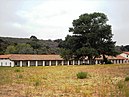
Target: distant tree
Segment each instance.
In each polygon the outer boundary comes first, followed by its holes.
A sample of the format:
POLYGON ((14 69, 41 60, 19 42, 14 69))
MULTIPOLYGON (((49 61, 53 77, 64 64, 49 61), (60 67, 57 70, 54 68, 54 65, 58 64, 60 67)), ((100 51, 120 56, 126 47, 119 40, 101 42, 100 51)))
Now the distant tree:
POLYGON ((95 58, 100 57, 98 56, 103 55, 105 59, 105 55, 110 55, 114 56, 118 54, 116 50, 115 49, 115 42, 111 40, 113 35, 111 31, 111 25, 106 24, 106 23, 108 20, 106 15, 102 13, 96 13, 96 12, 92 14, 83 14, 79 16, 79 19, 73 20, 73 27, 71 27, 69 28, 69 32, 73 32, 73 35, 68 35, 65 39, 60 45, 63 49, 62 53, 61 51, 61 56, 64 58, 66 58, 66 56, 70 55, 70 57, 69 59, 77 58, 78 59, 83 59, 87 57, 89 58, 90 64, 94 64, 95 60, 95 58))
POLYGON ((38 43, 40 42, 35 41, 31 41, 28 43, 27 44, 32 45, 30 46, 34 48, 32 49, 38 49, 42 46, 38 43))
POLYGON ((49 39, 46 41, 53 42, 51 41, 53 40, 49 39))
POLYGON ((66 60, 68 60, 72 58, 72 56, 73 52, 69 49, 62 48, 61 51, 60 55, 66 60))
POLYGON ((58 44, 60 43, 56 42, 55 42, 51 40, 40 40, 36 38, 38 37, 34 36, 33 36, 28 39, 29 38, 18 38, 4 37, 0 37, 0 54, 4 54, 6 52, 7 54, 6 48, 7 50, 7 47, 11 45, 12 46, 16 47, 18 44, 23 44, 21 43, 28 44, 33 48, 33 54, 59 54, 59 49, 58 44))
POLYGON ((124 52, 127 51, 125 52, 129 51, 129 45, 124 45, 126 46, 122 45, 120 46, 116 46, 116 49, 121 52, 124 52))
POLYGON ((115 46, 116 51, 121 53, 122 52, 120 48, 120 46, 115 46))
POLYGON ((2 40, 4 39, 0 39, 0 54, 4 54, 4 53, 6 49, 9 44, 8 42, 4 41, 2 40))
POLYGON ((32 35, 30 38, 30 39, 34 41, 38 41, 37 37, 32 35))
POLYGON ((5 51, 5 54, 15 54, 16 53, 16 49, 15 46, 11 45, 9 45, 5 51))
POLYGON ((16 53, 19 54, 33 54, 33 47, 32 49, 31 45, 23 43, 21 44, 16 45, 15 50, 16 48, 16 53))
POLYGON ((36 54, 41 54, 42 49, 41 51, 41 45, 39 41, 36 36, 31 36, 30 38, 30 42, 26 43, 29 44, 33 49, 33 53, 36 54))
POLYGON ((60 50, 59 48, 49 48, 48 53, 51 54, 59 54, 60 50))
POLYGON ((124 46, 125 50, 123 51, 129 51, 129 45, 126 45, 124 46))
POLYGON ((57 39, 53 41, 59 43, 63 41, 62 39, 57 39))

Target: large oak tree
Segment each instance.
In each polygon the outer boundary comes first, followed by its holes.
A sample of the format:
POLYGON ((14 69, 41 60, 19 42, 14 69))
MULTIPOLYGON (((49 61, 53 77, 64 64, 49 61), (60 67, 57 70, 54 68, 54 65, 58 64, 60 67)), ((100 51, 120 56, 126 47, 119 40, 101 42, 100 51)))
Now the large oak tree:
POLYGON ((100 13, 94 12, 96 13, 88 14, 88 13, 80 15, 78 19, 75 20, 74 19, 72 23, 73 25, 74 26, 69 28, 69 32, 73 32, 72 33, 71 37, 70 35, 66 36, 65 40, 59 45, 62 49, 61 52, 61 56, 66 59, 83 59, 87 57, 90 63, 90 64, 94 64, 95 58, 100 57, 98 56, 103 55, 104 60, 106 59, 105 55, 108 55, 115 56, 117 53, 115 49, 115 43, 112 39, 113 33, 112 35, 111 25, 107 24, 108 19, 106 15, 104 13, 100 13))

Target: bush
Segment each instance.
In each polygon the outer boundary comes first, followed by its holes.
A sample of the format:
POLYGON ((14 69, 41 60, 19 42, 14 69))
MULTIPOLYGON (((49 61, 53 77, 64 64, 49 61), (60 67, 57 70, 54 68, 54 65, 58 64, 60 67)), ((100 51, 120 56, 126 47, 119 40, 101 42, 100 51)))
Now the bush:
POLYGON ((34 86, 39 86, 41 82, 38 80, 36 80, 34 84, 34 86))
POLYGON ((127 77, 126 76, 125 81, 129 81, 129 77, 127 77))
POLYGON ((124 83, 121 81, 120 80, 117 84, 118 89, 121 90, 124 88, 124 83))
POLYGON ((15 69, 15 72, 20 72, 22 70, 18 69, 15 69))
POLYGON ((88 73, 86 72, 78 72, 77 74, 77 78, 82 79, 87 78, 88 77, 88 73))
POLYGON ((15 69, 14 72, 24 72, 24 70, 22 69, 15 69))

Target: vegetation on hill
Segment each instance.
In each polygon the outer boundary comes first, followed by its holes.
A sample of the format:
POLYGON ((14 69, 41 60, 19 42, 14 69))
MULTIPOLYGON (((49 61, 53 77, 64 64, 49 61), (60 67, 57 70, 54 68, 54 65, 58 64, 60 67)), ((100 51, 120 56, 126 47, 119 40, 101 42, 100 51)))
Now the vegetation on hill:
POLYGON ((111 31, 111 25, 107 24, 108 19, 106 15, 102 13, 96 13, 96 12, 92 14, 84 14, 80 15, 78 19, 74 20, 73 21, 73 27, 69 28, 69 32, 70 32, 74 33, 71 35, 67 35, 64 41, 62 39, 50 40, 43 40, 39 39, 35 36, 31 36, 30 38, 18 38, 4 37, 0 37, 0 54, 59 54, 65 59, 83 59, 86 57, 88 57, 90 64, 94 64, 95 58, 101 56, 99 55, 103 55, 104 61, 102 62, 108 63, 108 61, 105 56, 106 55, 110 55, 114 56, 118 54, 118 52, 129 51, 129 45, 121 46, 115 46, 115 42, 111 40, 113 35, 111 31))
POLYGON ((54 41, 50 40, 41 40, 36 38, 38 37, 32 36, 29 38, 18 38, 4 37, 0 37, 0 54, 59 54, 59 50, 60 50, 58 46, 59 42, 63 40, 59 39, 55 40, 54 41))
POLYGON ((124 52, 122 51, 129 52, 129 45, 124 45, 126 46, 120 45, 122 46, 116 46, 116 49, 120 52, 124 52))
MULTIPOLYGON (((32 54, 59 54, 60 52, 60 48, 59 48, 62 43, 62 39, 57 39, 53 41, 51 40, 39 40, 38 38, 38 42, 33 42, 38 45, 39 44, 40 49, 35 49, 34 51, 34 49, 36 46, 35 47, 31 38, 18 38, 4 37, 0 37, 0 54, 10 54, 8 53, 13 54, 22 52, 20 51, 16 51, 16 47, 17 49, 19 45, 20 47, 24 45, 25 45, 29 46, 31 43, 31 47, 28 49, 30 49, 29 52, 24 48, 25 52, 23 52, 23 54, 26 54, 26 52, 32 54)), ((116 46, 115 48, 118 52, 129 51, 129 45, 124 45, 126 46, 121 45, 123 46, 116 46)), ((63 53, 67 53, 69 52, 65 52, 63 53)), ((68 55, 67 58, 69 57, 68 55)))

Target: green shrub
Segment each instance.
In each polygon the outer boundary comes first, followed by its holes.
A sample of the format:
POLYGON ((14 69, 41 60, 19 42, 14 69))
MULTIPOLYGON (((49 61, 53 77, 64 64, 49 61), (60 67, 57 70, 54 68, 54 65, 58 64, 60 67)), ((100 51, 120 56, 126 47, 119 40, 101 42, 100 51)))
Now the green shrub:
POLYGON ((13 70, 16 72, 20 72, 22 70, 18 69, 13 70))
POLYGON ((127 77, 126 76, 125 81, 129 81, 129 77, 127 77))
POLYGON ((34 86, 39 86, 41 82, 38 80, 37 79, 34 83, 34 86))
POLYGON ((24 72, 24 70, 22 69, 15 69, 14 72, 24 72))
POLYGON ((87 78, 88 77, 88 73, 86 72, 78 72, 77 74, 77 78, 82 79, 87 78))
POLYGON ((118 89, 121 90, 124 88, 124 83, 121 81, 120 80, 117 84, 118 89))

